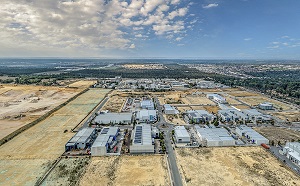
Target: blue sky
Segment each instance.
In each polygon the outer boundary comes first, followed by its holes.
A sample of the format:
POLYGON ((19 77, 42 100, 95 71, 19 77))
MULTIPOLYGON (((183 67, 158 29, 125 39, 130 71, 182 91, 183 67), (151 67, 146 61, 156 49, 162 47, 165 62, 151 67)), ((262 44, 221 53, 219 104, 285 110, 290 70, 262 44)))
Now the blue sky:
POLYGON ((231 59, 300 59, 300 1, 296 0, 170 0, 79 0, 72 1, 68 0, 4 0, 0 9, 0 26, 4 29, 0 29, 0 57, 75 57, 148 58, 156 57, 169 58, 231 59))

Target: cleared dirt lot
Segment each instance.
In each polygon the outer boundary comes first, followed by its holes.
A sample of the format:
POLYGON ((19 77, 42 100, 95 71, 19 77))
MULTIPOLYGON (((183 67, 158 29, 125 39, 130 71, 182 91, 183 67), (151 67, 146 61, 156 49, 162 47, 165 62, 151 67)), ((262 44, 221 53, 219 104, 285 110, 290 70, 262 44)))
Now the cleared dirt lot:
POLYGON ((225 96, 227 102, 232 105, 237 105, 242 103, 234 99, 227 96, 225 96))
POLYGON ((214 113, 214 114, 218 113, 219 107, 217 106, 203 106, 205 109, 206 110, 210 113, 214 113))
POLYGON ((122 97, 117 95, 112 95, 114 96, 111 96, 102 109, 103 110, 109 110, 111 112, 121 112, 123 106, 127 98, 126 97, 122 97))
POLYGON ((63 153, 65 143, 75 134, 69 131, 80 122, 104 97, 109 90, 105 89, 91 89, 74 100, 41 122, 18 135, 14 138, 1 146, 0 147, 0 153, 1 169, 11 173, 12 178, 11 178, 4 174, 0 174, 0 180, 5 180, 4 185, 11 185, 12 180, 19 182, 22 185, 26 185, 29 179, 31 183, 34 182, 38 179, 31 176, 34 175, 39 175, 41 164, 38 163, 42 161, 53 161, 63 153), (13 160, 20 160, 20 163, 13 165, 13 166, 5 162, 9 162, 13 160), (24 167, 28 166, 28 159, 32 160, 30 169, 24 169, 24 167), (14 179, 15 173, 19 173, 23 176, 14 179), (65 129, 69 132, 64 133, 65 129))
POLYGON ((300 121, 300 111, 292 111, 288 112, 272 112, 272 116, 273 115, 285 121, 296 122, 300 121))
POLYGON ((256 96, 260 96, 260 95, 255 93, 244 91, 231 91, 227 92, 229 95, 237 97, 243 97, 256 96))
POLYGON ((90 87, 90 86, 95 84, 96 83, 98 82, 95 80, 80 80, 82 81, 78 81, 68 85, 68 87, 75 88, 86 88, 90 87))
POLYGON ((270 99, 266 97, 260 96, 251 97, 253 96, 249 97, 245 97, 239 98, 238 99, 246 103, 251 106, 255 106, 259 104, 264 102, 268 102, 273 103, 274 107, 278 109, 282 108, 282 110, 290 110, 291 108, 290 106, 284 103, 271 99, 270 99))
POLYGON ((187 185, 224 185, 228 186, 237 185, 258 185, 262 186, 277 185, 300 185, 300 179, 292 172, 284 167, 273 157, 261 147, 240 147, 238 148, 230 147, 224 148, 207 148, 191 149, 185 148, 177 149, 176 153, 179 167, 183 176, 182 176, 187 185))
POLYGON ((35 120, 41 116, 69 99, 79 93, 81 89, 64 88, 56 87, 35 86, 9 85, 2 85, 0 88, 0 139, 6 136, 21 127, 35 120))
POLYGON ((192 95, 188 96, 184 97, 186 98, 182 98, 182 101, 186 104, 195 104, 199 105, 197 104, 202 105, 214 105, 216 104, 207 98, 203 96, 190 96, 192 95))
POLYGON ((93 157, 90 164, 89 164, 83 177, 80 182, 80 185, 83 186, 89 185, 90 186, 97 185, 101 186, 112 185, 117 186, 132 185, 130 186, 139 185, 170 185, 169 176, 167 171, 167 167, 166 162, 164 156, 118 156, 116 157, 93 157))
POLYGON ((275 127, 257 127, 254 129, 263 135, 267 138, 268 138, 270 142, 273 140, 276 145, 280 140, 281 144, 285 144, 285 141, 289 141, 293 140, 297 141, 300 140, 300 133, 299 131, 295 131, 290 129, 275 127))

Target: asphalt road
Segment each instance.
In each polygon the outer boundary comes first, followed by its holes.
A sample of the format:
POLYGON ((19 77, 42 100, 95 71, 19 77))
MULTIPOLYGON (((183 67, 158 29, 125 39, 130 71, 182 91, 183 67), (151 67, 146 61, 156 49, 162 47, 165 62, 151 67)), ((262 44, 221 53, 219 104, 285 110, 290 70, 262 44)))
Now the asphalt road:
POLYGON ((173 125, 169 123, 166 122, 163 116, 162 109, 162 105, 160 105, 159 101, 156 97, 155 99, 155 101, 157 108, 159 121, 155 124, 159 130, 164 132, 165 136, 164 137, 166 148, 167 154, 168 152, 167 159, 168 157, 169 166, 171 174, 171 179, 172 185, 177 186, 183 186, 182 180, 179 171, 176 160, 174 151, 172 146, 170 134, 173 128, 173 125))

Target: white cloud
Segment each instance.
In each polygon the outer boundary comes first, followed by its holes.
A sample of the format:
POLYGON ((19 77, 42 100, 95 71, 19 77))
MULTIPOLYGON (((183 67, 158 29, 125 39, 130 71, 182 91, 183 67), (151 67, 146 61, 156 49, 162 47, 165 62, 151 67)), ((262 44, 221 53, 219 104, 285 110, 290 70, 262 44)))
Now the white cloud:
POLYGON ((218 4, 216 3, 210 3, 212 4, 203 5, 202 7, 205 9, 214 8, 214 7, 218 7, 218 4))
POLYGON ((275 46, 266 47, 270 49, 275 49, 279 48, 279 45, 275 45, 275 46))
POLYGON ((251 38, 245 38, 244 41, 251 41, 253 39, 251 38))
POLYGON ((135 44, 131 44, 129 47, 130 49, 134 49, 135 48, 135 44))
POLYGON ((180 2, 180 0, 171 0, 171 4, 174 5, 181 3, 180 2))

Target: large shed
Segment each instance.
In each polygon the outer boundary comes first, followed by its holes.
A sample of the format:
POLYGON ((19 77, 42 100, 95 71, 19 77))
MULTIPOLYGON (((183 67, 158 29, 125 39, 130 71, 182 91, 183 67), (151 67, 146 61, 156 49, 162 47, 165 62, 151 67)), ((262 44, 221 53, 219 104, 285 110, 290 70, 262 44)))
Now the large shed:
POLYGON ((95 128, 84 128, 80 130, 67 142, 67 143, 65 146, 65 151, 68 151, 78 149, 84 149, 90 146, 92 141, 96 136, 96 132, 95 128))
POLYGON ((131 139, 132 139, 132 143, 130 146, 130 153, 154 153, 154 145, 152 139, 151 129, 151 125, 147 124, 137 124, 132 132, 131 139))
POLYGON ((238 133, 241 136, 243 136, 252 141, 252 143, 256 144, 261 145, 262 143, 269 144, 269 140, 251 128, 245 125, 241 125, 236 128, 237 135, 238 133))
POLYGON ((104 128, 103 128, 93 144, 91 148, 91 155, 94 156, 103 156, 107 155, 108 150, 113 148, 116 144, 116 137, 118 136, 119 128, 117 127, 106 127, 104 128))
POLYGON ((176 126, 174 130, 175 134, 174 132, 175 139, 177 143, 190 143, 190 136, 185 127, 183 126, 176 126))

